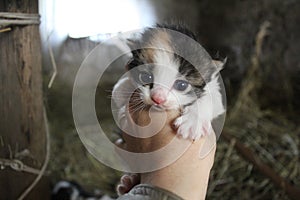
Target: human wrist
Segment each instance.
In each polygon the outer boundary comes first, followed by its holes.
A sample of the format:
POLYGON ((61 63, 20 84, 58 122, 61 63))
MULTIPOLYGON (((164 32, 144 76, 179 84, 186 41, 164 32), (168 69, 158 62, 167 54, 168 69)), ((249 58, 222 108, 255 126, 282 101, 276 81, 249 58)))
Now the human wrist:
POLYGON ((205 141, 205 138, 201 138, 201 139, 193 143, 185 153, 180 158, 170 165, 166 167, 156 171, 141 174, 141 183, 149 184, 154 185, 158 187, 163 188, 180 196, 184 199, 195 200, 199 200, 205 199, 208 183, 210 171, 212 167, 216 148, 215 149, 215 145, 205 157, 201 159, 197 156, 199 152, 205 141))

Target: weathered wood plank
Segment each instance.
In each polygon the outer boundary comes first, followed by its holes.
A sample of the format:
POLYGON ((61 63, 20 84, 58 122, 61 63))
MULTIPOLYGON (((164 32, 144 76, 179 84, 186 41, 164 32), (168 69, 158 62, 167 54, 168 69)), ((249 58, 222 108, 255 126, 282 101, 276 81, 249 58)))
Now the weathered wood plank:
MULTIPOLYGON (((11 31, 0 33, 0 129, 0 136, 2 140, 2 145, 0 145, 0 158, 7 158, 13 157, 19 152, 28 149, 31 155, 20 159, 28 165, 36 168, 40 168, 44 160, 45 152, 45 131, 43 115, 43 102, 42 85, 41 62, 41 48, 39 30, 38 25, 30 25, 26 26, 13 26, 11 31)), ((11 169, 7 168, 0 171, 0 199, 15 199, 29 186, 36 176, 27 173, 14 171, 11 169)), ((3 0, 0 3, 0 12, 38 13, 38 0, 33 0, 15 1, 3 0)), ((47 199, 47 195, 44 185, 37 188, 44 191, 33 190, 28 198, 33 199, 47 199)))

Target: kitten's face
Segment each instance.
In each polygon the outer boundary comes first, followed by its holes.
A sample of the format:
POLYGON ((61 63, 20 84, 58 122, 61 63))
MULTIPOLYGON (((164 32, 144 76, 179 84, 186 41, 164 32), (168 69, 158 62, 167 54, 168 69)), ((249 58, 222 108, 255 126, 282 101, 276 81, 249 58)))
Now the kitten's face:
MULTIPOLYGON (((145 33, 143 38, 139 41, 135 41, 134 48, 132 52, 132 58, 129 62, 127 67, 130 72, 133 81, 139 89, 140 94, 140 98, 146 105, 153 105, 158 108, 165 109, 176 109, 193 104, 197 99, 204 95, 204 88, 206 84, 207 77, 203 77, 197 69, 191 64, 188 61, 174 53, 175 51, 172 45, 172 37, 166 32, 153 29, 145 33)), ((206 69, 204 74, 211 74, 206 69)))
POLYGON ((140 90, 140 97, 145 104, 149 105, 153 105, 158 108, 165 109, 177 109, 191 104, 196 101, 203 91, 205 83, 196 69, 186 61, 184 61, 180 58, 172 53, 161 50, 143 49, 129 63, 129 68, 131 68, 131 75, 134 82, 140 90), (144 59, 151 53, 152 58, 150 62, 144 59))

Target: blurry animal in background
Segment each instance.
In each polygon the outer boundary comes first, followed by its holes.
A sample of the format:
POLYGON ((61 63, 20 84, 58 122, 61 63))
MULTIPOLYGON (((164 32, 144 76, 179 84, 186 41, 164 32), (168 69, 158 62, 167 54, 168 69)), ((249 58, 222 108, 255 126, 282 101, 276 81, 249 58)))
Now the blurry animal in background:
POLYGON ((101 191, 95 191, 94 193, 90 193, 86 191, 77 183, 73 181, 58 181, 53 188, 51 196, 51 200, 114 200, 106 195, 103 195, 101 191))

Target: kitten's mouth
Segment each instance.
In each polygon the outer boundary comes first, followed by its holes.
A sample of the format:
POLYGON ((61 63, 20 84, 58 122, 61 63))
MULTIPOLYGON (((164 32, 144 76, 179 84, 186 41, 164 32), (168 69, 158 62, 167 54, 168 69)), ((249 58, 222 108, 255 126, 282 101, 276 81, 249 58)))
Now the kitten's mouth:
POLYGON ((163 105, 155 104, 153 104, 152 107, 157 110, 160 111, 167 110, 163 105))
POLYGON ((145 104, 150 106, 154 109, 158 111, 164 111, 169 110, 178 109, 178 106, 177 106, 173 104, 171 104, 167 102, 159 104, 149 99, 150 100, 144 100, 144 102, 145 104))
POLYGON ((177 107, 164 105, 158 104, 152 104, 152 107, 157 110, 159 111, 163 111, 177 109, 177 107))

